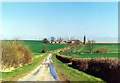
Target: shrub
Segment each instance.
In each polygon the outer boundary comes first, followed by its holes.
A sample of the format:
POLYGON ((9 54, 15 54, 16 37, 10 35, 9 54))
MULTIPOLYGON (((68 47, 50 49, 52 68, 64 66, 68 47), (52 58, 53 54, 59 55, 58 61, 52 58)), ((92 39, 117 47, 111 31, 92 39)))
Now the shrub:
POLYGON ((47 53, 45 52, 49 51, 48 46, 47 44, 43 44, 41 45, 42 49, 40 49, 39 53, 47 53))
POLYGON ((3 41, 1 42, 2 52, 2 63, 1 61, 2 65, 2 68, 16 67, 17 66, 27 64, 31 61, 32 55, 31 51, 28 49, 29 48, 20 42, 21 41, 15 40, 11 40, 9 41, 3 41))
POLYGON ((46 48, 43 48, 41 52, 42 53, 46 53, 47 49, 46 51, 46 48))

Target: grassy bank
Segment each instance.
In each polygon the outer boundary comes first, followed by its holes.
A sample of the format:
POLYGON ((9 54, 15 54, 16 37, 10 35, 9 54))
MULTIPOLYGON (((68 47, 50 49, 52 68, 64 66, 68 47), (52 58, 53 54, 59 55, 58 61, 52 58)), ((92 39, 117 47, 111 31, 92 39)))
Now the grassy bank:
POLYGON ((10 72, 2 72, 2 79, 5 81, 13 81, 14 80, 15 81, 27 74, 36 68, 42 61, 46 56, 48 53, 44 54, 40 54, 36 53, 37 54, 34 54, 32 58, 32 62, 30 64, 22 66, 23 67, 14 68, 16 69, 10 72))
POLYGON ((66 53, 65 52, 63 53, 59 53, 65 56, 73 57, 78 58, 107 58, 105 57, 110 58, 114 58, 118 57, 118 53, 112 53, 98 54, 75 54, 70 52, 66 53))
POLYGON ((61 80, 68 81, 102 81, 102 80, 93 76, 89 75, 85 73, 72 68, 67 66, 68 65, 63 63, 57 59, 56 58, 54 54, 52 57, 52 59, 54 63, 55 68, 61 80))

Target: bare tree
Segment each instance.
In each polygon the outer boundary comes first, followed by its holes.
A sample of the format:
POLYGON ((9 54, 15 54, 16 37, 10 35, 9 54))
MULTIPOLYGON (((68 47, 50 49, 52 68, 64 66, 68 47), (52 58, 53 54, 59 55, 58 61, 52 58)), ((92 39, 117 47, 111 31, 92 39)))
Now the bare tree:
POLYGON ((63 37, 62 39, 61 37, 57 39, 59 42, 59 43, 63 41, 63 37))
POLYGON ((55 41, 55 37, 51 37, 51 42, 54 42, 55 41))
POLYGON ((93 53, 94 46, 94 42, 90 40, 88 40, 88 41, 85 46, 86 46, 86 49, 88 53, 93 53))

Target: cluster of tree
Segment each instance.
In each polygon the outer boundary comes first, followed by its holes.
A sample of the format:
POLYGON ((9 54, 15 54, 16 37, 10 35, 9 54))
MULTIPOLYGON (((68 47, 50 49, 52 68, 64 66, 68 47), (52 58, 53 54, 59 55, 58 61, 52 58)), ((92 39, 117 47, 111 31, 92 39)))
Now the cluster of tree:
POLYGON ((46 38, 43 39, 43 43, 47 44, 52 43, 65 43, 70 44, 77 45, 83 42, 79 41, 81 40, 70 38, 72 39, 67 39, 65 40, 64 38, 60 37, 59 38, 51 37, 49 40, 46 38))
POLYGON ((9 41, 3 41, 1 42, 2 52, 2 58, 1 56, 2 60, 1 59, 2 68, 4 68, 15 67, 21 65, 28 64, 31 60, 32 56, 32 52, 29 50, 28 46, 24 45, 24 44, 17 40, 11 40, 9 41))
POLYGON ((51 37, 50 40, 50 41, 46 38, 43 39, 43 43, 48 44, 51 42, 54 42, 59 41, 59 44, 62 40, 63 42, 63 38, 61 38, 61 37, 56 39, 55 37, 51 37))
POLYGON ((53 42, 57 39, 55 37, 51 37, 51 42, 53 42))

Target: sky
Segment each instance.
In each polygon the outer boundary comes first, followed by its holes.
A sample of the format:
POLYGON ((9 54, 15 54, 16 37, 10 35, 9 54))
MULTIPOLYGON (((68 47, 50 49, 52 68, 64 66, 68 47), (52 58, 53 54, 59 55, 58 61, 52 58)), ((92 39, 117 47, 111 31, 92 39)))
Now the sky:
POLYGON ((117 41, 118 35, 118 3, 116 2, 5 2, 3 3, 2 4, 2 31, 1 36, 2 34, 2 39, 11 39, 17 37, 21 39, 41 39, 46 37, 49 38, 52 36, 57 37, 55 38, 61 37, 65 38, 72 37, 80 39, 83 39, 83 36, 86 35, 87 39, 92 39, 98 41, 117 41))
POLYGON ((0 0, 3 2, 119 2, 119 0, 0 0))

